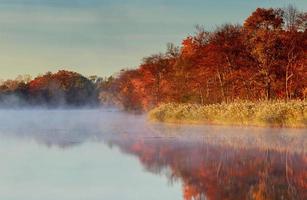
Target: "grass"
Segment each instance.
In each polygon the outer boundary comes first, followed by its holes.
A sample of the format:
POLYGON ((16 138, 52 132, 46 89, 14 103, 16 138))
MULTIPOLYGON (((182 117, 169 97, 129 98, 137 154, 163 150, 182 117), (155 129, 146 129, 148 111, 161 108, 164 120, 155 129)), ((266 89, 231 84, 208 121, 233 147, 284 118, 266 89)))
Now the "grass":
POLYGON ((234 125, 249 125, 258 126, 281 127, 307 128, 307 101, 291 101, 287 102, 281 101, 273 101, 243 102, 239 101, 239 102, 215 104, 209 105, 185 104, 180 104, 170 103, 161 105, 151 110, 148 114, 150 120, 155 121, 177 123, 211 124, 234 125))

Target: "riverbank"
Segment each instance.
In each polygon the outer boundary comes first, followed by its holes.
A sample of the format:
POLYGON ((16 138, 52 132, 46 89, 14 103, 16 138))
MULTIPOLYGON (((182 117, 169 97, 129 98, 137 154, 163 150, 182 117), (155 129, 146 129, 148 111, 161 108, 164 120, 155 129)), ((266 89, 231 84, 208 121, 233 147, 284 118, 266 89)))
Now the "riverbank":
POLYGON ((287 102, 279 101, 270 102, 266 101, 260 101, 258 102, 238 102, 207 105, 187 104, 176 104, 172 103, 160 105, 160 106, 151 110, 148 114, 149 119, 152 121, 175 123, 196 124, 209 124, 232 125, 240 125, 247 126, 245 125, 272 127, 282 127, 305 128, 307 127, 307 101, 291 101, 287 102))

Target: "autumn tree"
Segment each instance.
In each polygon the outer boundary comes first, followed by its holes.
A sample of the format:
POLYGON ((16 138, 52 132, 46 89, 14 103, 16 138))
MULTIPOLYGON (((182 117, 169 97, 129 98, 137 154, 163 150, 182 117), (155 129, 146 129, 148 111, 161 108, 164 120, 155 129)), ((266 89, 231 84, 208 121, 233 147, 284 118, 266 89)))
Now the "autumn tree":
POLYGON ((278 11, 273 9, 268 9, 258 8, 251 16, 247 18, 244 24, 246 39, 249 44, 250 51, 255 61, 257 68, 256 78, 258 84, 263 86, 265 93, 265 98, 268 100, 272 98, 273 96, 272 92, 273 88, 276 83, 278 74, 276 73, 278 69, 280 62, 280 53, 282 46, 281 34, 282 30, 283 20, 278 11))
POLYGON ((123 108, 127 111, 139 111, 144 110, 144 103, 146 100, 143 93, 144 91, 142 83, 141 85, 139 80, 141 77, 139 71, 135 70, 122 70, 117 79, 115 85, 116 83, 116 92, 118 96, 118 98, 122 108, 123 108))
POLYGON ((283 10, 282 11, 282 15, 285 22, 284 31, 282 34, 284 47, 283 56, 284 64, 283 62, 285 77, 285 99, 287 100, 293 97, 300 97, 302 93, 306 84, 303 78, 307 76, 306 65, 306 51, 307 49, 306 44, 307 36, 305 31, 307 22, 306 13, 298 11, 294 6, 290 5, 283 10))
POLYGON ((182 84, 178 87, 181 98, 179 100, 182 102, 195 102, 203 104, 208 101, 209 94, 209 90, 208 83, 210 82, 211 76, 207 66, 202 62, 206 57, 206 49, 209 42, 210 32, 206 31, 203 26, 196 26, 196 31, 194 36, 190 36, 184 39, 182 42, 181 54, 177 60, 174 70, 176 71, 175 75, 177 76, 176 80, 177 84, 182 84))
POLYGON ((0 86, 0 106, 4 107, 21 106, 25 105, 28 99, 28 82, 30 81, 31 77, 28 75, 19 75, 13 80, 10 79, 2 82, 0 86))

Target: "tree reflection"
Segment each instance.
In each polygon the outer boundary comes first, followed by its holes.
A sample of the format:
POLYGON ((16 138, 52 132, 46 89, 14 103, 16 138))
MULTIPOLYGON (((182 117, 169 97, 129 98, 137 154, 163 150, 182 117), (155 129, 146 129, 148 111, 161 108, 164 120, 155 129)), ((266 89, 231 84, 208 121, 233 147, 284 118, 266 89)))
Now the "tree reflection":
POLYGON ((156 174, 165 174, 171 182, 176 181, 182 181, 183 185, 183 196, 185 200, 202 200, 207 199, 211 200, 226 199, 236 200, 240 199, 269 200, 292 199, 307 199, 307 157, 305 153, 290 153, 287 151, 278 151, 273 149, 261 150, 256 148, 248 149, 237 148, 218 145, 214 145, 204 142, 195 141, 169 140, 136 140, 132 138, 121 138, 112 141, 112 144, 118 145, 122 151, 138 156, 141 163, 149 171, 156 174))

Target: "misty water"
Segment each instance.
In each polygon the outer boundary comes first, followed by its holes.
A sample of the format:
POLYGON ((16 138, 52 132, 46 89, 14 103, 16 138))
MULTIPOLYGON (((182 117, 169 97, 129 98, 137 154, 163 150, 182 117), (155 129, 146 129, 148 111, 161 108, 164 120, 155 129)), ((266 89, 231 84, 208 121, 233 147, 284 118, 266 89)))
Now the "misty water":
POLYGON ((120 199, 131 200, 143 199, 150 200, 195 199, 199 200, 232 199, 307 199, 307 129, 291 129, 187 125, 162 124, 148 122, 144 115, 132 115, 109 109, 89 110, 42 110, 0 110, 0 199, 9 200, 96 200, 101 199, 116 200, 120 199))

